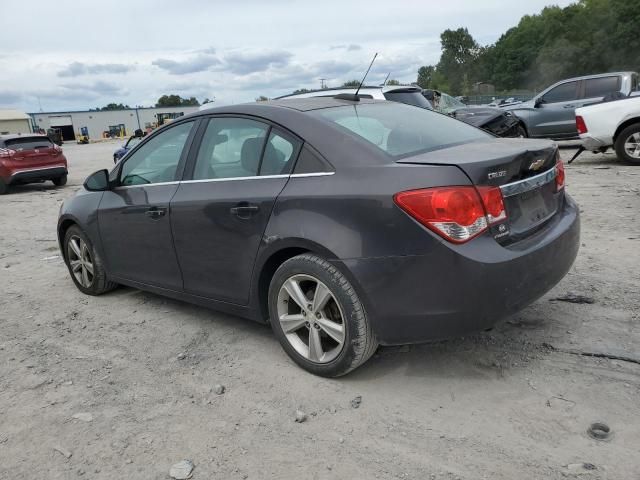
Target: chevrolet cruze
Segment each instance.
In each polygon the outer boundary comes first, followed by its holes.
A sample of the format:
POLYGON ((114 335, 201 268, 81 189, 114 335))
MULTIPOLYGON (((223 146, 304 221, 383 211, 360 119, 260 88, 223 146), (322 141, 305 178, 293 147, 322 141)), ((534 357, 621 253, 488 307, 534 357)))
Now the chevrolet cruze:
POLYGON ((61 207, 57 236, 73 282, 84 294, 99 295, 123 284, 269 323, 287 354, 305 370, 323 376, 341 376, 365 362, 379 345, 417 343, 481 330, 536 300, 564 277, 575 259, 579 245, 579 210, 565 191, 565 173, 555 144, 543 140, 501 139, 445 115, 403 104, 340 95, 336 97, 283 100, 209 109, 176 120, 147 137, 109 172, 102 170, 90 175, 81 190, 61 207))

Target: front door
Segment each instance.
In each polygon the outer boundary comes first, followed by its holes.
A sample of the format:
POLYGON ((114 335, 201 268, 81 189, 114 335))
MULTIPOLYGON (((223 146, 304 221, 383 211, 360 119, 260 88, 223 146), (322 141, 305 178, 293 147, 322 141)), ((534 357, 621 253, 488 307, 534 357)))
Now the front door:
POLYGON ((169 205, 177 190, 194 125, 194 121, 177 124, 153 136, 127 157, 122 165, 117 186, 103 194, 98 213, 98 221, 108 269, 111 276, 150 285, 176 290, 182 290, 182 278, 172 241, 169 205))
POLYGON ((183 274, 185 291, 196 295, 241 305, 248 303, 254 261, 275 201, 285 185, 301 144, 297 139, 266 124, 252 119, 232 117, 213 117, 209 121, 193 164, 191 180, 182 181, 171 203, 173 234, 178 258, 183 274))
POLYGON ((579 106, 578 102, 579 94, 579 81, 569 81, 556 86, 541 96, 539 104, 530 114, 530 136, 559 139, 576 137, 578 136, 575 122, 575 109, 579 106))

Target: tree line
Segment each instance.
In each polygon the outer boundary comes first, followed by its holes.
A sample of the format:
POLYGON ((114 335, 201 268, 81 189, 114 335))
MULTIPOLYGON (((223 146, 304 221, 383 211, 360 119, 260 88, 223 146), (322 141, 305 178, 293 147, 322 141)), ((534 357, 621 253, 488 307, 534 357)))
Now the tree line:
POLYGON ((492 45, 480 46, 465 28, 444 31, 441 35, 441 57, 436 65, 422 66, 418 72, 417 84, 423 88, 437 89, 455 95, 468 95, 473 93, 473 85, 480 82, 493 84, 498 91, 530 90, 537 91, 561 79, 575 76, 613 71, 636 70, 640 67, 640 36, 637 29, 640 24, 640 0, 581 0, 564 8, 553 6, 544 8, 539 14, 524 16, 516 27, 509 29, 492 45))

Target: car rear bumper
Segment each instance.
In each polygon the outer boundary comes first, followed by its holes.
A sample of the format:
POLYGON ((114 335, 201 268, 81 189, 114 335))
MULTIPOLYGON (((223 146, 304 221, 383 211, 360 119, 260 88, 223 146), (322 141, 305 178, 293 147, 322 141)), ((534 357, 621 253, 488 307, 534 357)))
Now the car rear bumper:
POLYGON ((37 167, 18 169, 3 169, 4 171, 0 170, 0 175, 7 184, 12 184, 27 183, 48 180, 61 177, 68 174, 67 165, 62 164, 44 167, 37 167))
POLYGON ((602 139, 595 138, 587 134, 581 134, 580 139, 583 147, 588 150, 595 151, 599 150, 603 148, 611 146, 613 143, 612 138, 610 141, 602 139))
POLYGON ((580 225, 578 208, 567 195, 564 208, 541 230, 530 237, 510 247, 502 247, 490 236, 481 236, 465 245, 454 245, 442 242, 430 255, 343 260, 343 265, 351 274, 363 299, 368 316, 381 345, 416 343, 458 336, 491 327, 500 319, 525 307, 546 293, 564 277, 576 258, 580 241, 580 225))

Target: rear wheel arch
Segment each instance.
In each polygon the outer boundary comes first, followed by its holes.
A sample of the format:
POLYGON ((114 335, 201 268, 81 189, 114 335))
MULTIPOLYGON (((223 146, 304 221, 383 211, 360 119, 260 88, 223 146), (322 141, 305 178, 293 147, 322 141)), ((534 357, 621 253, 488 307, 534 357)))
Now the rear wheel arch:
POLYGON ((640 123, 640 117, 635 117, 630 119, 626 120, 618 126, 613 136, 613 140, 615 144, 618 137, 623 130, 632 125, 638 123, 640 123))
POLYGON ((256 266, 256 274, 254 277, 253 299, 261 321, 266 321, 269 315, 268 304, 268 296, 269 288, 272 278, 279 266, 291 258, 306 253, 311 253, 329 260, 337 258, 335 254, 321 245, 306 239, 292 239, 285 241, 283 240, 280 245, 273 247, 262 255, 256 266))

